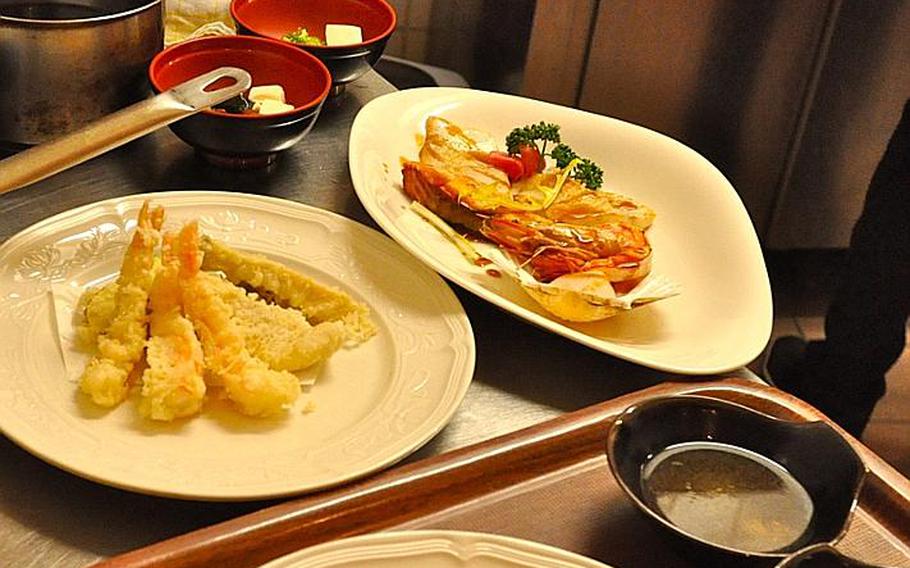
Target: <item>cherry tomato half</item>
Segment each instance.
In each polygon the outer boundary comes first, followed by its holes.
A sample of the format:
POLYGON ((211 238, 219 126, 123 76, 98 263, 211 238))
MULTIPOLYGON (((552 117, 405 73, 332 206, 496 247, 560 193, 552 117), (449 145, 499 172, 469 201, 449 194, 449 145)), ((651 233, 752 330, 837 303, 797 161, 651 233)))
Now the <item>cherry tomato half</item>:
POLYGON ((529 177, 535 173, 542 171, 544 164, 539 151, 536 147, 528 145, 520 146, 520 159, 524 167, 524 175, 529 177))
POLYGON ((501 170, 506 173, 510 181, 515 181, 521 178, 525 173, 523 162, 518 158, 502 152, 490 152, 486 157, 485 161, 494 167, 501 170))

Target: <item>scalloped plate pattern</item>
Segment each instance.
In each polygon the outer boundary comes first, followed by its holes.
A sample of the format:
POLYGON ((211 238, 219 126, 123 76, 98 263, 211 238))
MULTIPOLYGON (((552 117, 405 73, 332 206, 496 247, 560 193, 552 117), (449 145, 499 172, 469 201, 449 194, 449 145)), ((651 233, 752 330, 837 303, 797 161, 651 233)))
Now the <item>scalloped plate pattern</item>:
POLYGON ((522 539, 485 533, 442 530, 421 530, 375 533, 321 544, 290 554, 267 563, 263 568, 389 568, 397 566, 419 566, 423 568, 610 568, 606 565, 583 556, 554 547, 522 539))

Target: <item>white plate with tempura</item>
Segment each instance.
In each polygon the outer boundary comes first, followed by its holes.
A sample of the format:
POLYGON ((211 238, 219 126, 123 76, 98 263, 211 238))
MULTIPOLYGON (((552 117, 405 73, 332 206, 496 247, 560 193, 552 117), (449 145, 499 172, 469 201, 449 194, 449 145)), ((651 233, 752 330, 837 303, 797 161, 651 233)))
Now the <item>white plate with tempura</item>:
POLYGON ((0 246, 0 325, 4 353, 0 360, 0 431, 29 452, 74 474, 118 488, 167 497, 202 500, 251 500, 303 493, 344 483, 392 464, 422 446, 448 422, 459 405, 472 378, 475 356, 473 333, 460 303, 442 279, 383 235, 339 215, 286 200, 237 193, 186 191, 138 195, 95 203, 51 217, 22 231, 0 246))

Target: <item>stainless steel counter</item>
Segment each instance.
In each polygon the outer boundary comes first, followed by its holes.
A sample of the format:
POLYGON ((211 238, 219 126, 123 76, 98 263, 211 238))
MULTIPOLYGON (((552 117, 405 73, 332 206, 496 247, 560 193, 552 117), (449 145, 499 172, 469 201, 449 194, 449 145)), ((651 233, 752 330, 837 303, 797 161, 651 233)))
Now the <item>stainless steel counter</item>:
MULTIPOLYGON (((348 136, 353 117, 365 102, 395 89, 374 72, 349 86, 345 95, 326 104, 314 129, 302 143, 285 153, 269 171, 230 172, 206 165, 166 128, 47 180, 0 197, 0 242, 41 219, 77 206, 112 197, 159 190, 218 189, 272 195, 328 209, 376 228, 356 197, 349 178, 347 162, 348 136)), ((95 484, 64 472, 26 453, 5 437, 0 437, 0 566, 59 567, 79 566, 261 508, 272 502, 220 503, 187 502, 139 495, 95 484)), ((667 380, 690 380, 628 364, 533 327, 456 288, 474 329, 477 345, 477 361, 474 380, 458 413, 445 429, 407 461, 444 452, 540 422, 545 419, 667 380)), ((726 375, 755 378, 747 369, 726 375)))

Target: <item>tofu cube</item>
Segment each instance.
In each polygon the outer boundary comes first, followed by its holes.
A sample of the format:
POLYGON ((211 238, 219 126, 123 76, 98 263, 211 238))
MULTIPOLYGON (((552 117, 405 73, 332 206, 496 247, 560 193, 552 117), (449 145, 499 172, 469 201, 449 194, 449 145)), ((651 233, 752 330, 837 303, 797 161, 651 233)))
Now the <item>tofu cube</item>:
POLYGON ((326 46, 341 46, 345 45, 358 44, 363 42, 362 31, 359 26, 342 24, 326 24, 325 29, 326 46))
POLYGON ((294 106, 280 101, 269 99, 265 99, 254 104, 254 108, 259 114, 264 115, 276 114, 290 111, 294 109, 294 106))
POLYGON ((282 103, 286 103, 285 94, 282 86, 278 85, 263 85, 259 86, 253 86, 249 92, 248 99, 254 103, 268 100, 277 101, 282 103))

